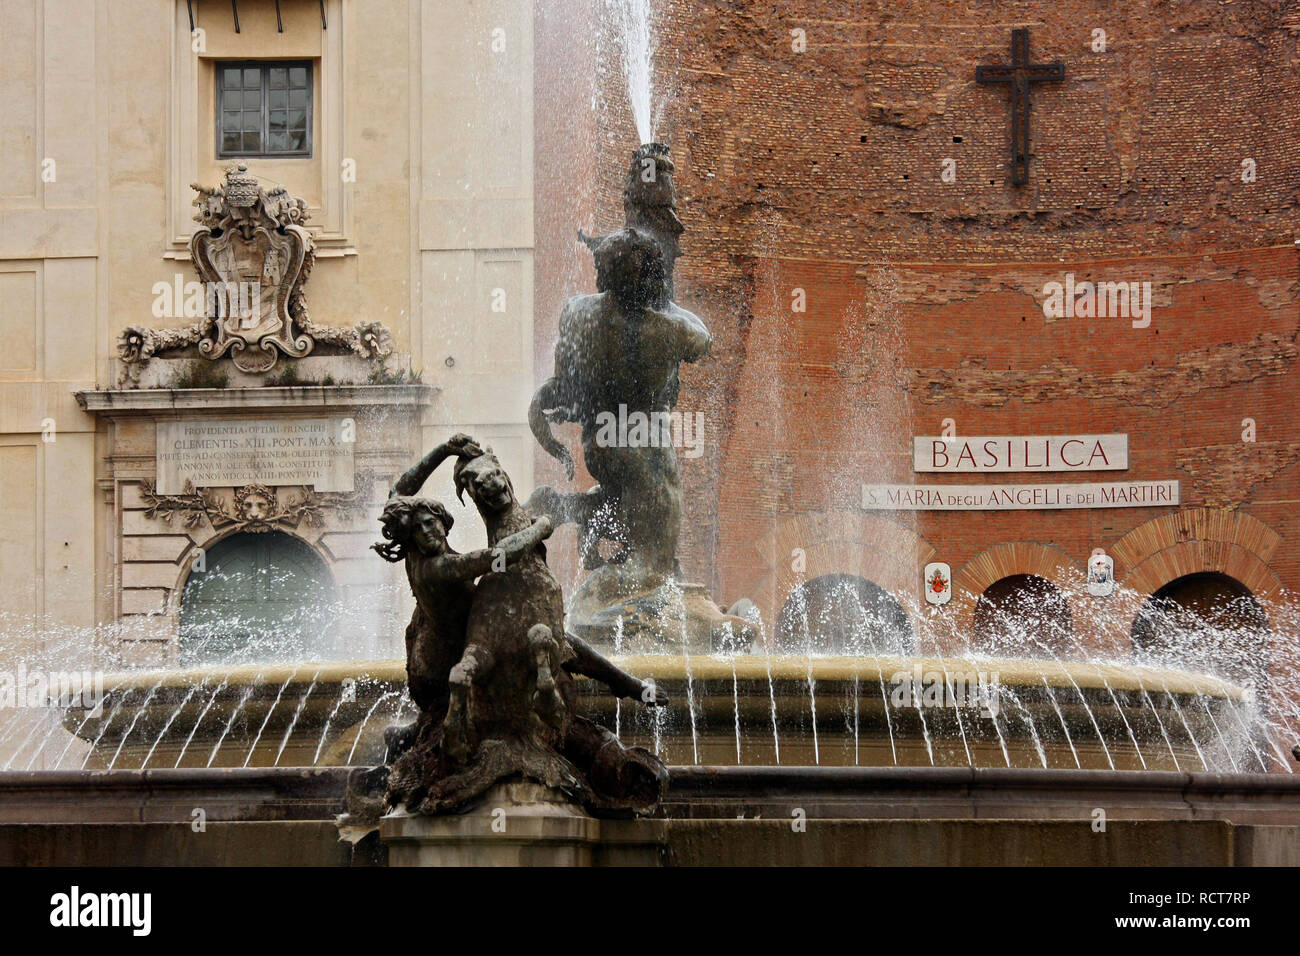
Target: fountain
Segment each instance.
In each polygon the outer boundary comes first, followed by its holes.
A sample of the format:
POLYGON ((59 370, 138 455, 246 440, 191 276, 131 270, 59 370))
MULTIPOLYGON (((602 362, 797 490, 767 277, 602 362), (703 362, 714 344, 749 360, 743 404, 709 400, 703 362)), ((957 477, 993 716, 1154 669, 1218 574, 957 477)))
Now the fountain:
MULTIPOLYGON (((1180 624, 1184 639, 1146 664, 1087 649, 1072 633, 1053 633, 1033 606, 1000 610, 998 655, 975 654, 953 617, 842 583, 835 599, 813 610, 803 589, 795 589, 792 614, 769 635, 761 618, 724 613, 701 586, 683 582, 675 551, 684 508, 672 442, 605 441, 610 410, 666 422, 678 397, 677 362, 704 360, 711 340, 701 321, 668 299, 679 233, 668 148, 652 143, 635 150, 624 191, 626 227, 601 239, 579 235, 595 257, 599 295, 573 298, 562 318, 555 373, 534 397, 531 422, 541 446, 572 470, 573 455, 551 436, 552 421, 582 422, 584 458, 601 485, 582 493, 539 487, 520 510, 553 527, 575 522, 589 575, 568 598, 565 622, 547 625, 594 665, 572 668, 616 688, 615 698, 602 697, 591 679, 575 685, 576 699, 617 746, 643 747, 669 762, 713 766, 890 766, 1223 772, 1293 770, 1284 746, 1295 714, 1268 713, 1252 691, 1263 675, 1241 670, 1217 674, 1195 625, 1180 624), (615 651, 617 666, 645 677, 675 703, 665 712, 623 707, 617 696, 639 698, 642 684, 610 665, 589 644, 615 651), (657 357, 643 367, 625 363, 628 352, 657 357), (1190 644, 1200 648, 1200 669, 1186 669, 1190 644)), ((93 746, 85 766, 367 766, 392 762, 412 741, 384 731, 406 711, 423 715, 406 735, 428 735, 448 712, 446 675, 466 645, 423 638, 430 612, 417 611, 407 635, 411 662, 263 664, 109 675, 105 699, 91 708, 67 708, 62 723, 93 746), (430 666, 443 690, 424 690, 430 666)), ((435 449, 399 480, 384 514, 386 536, 396 539, 417 511, 445 534, 451 519, 443 506, 411 497, 444 459, 457 458, 457 488, 474 490, 460 470, 491 457, 463 435, 435 449)), ((1099 608, 1093 632, 1111 635, 1133 615, 1135 596, 1121 594, 1099 608)), ((492 550, 462 556, 465 602, 471 601, 473 578, 494 567, 492 550)), ((433 778, 446 778, 440 738, 424 745, 433 778)), ((475 794, 451 789, 445 799, 422 796, 428 809, 456 806, 475 794)), ((393 793, 428 795, 431 785, 418 777, 393 793)), ((580 784, 573 791, 598 808, 604 801, 580 784)), ((387 553, 393 560, 414 553, 407 543, 387 553)))
MULTIPOLYGON (((598 483, 587 491, 540 486, 522 503, 490 449, 461 434, 439 445, 402 475, 386 503, 369 502, 386 538, 378 556, 404 566, 416 606, 410 621, 389 620, 388 654, 360 660, 311 660, 268 637, 196 667, 128 667, 103 676, 103 690, 71 700, 58 693, 0 730, 10 755, 4 770, 135 772, 151 784, 160 770, 207 787, 233 786, 274 768, 325 775, 345 840, 360 846, 381 835, 395 863, 519 861, 483 840, 492 813, 501 807, 540 846, 549 827, 565 835, 550 862, 657 859, 677 823, 808 806, 825 817, 1035 815, 1040 805, 1067 817, 1103 793, 1122 796, 1120 814, 1193 818, 1223 792, 1241 819, 1294 823, 1300 816, 1291 749, 1300 730, 1300 686, 1275 663, 1300 659, 1300 620, 1290 604, 1269 606, 1274 664, 1237 650, 1250 636, 1152 607, 1166 644, 1132 655, 1129 630, 1142 596, 1121 587, 1103 601, 1076 599, 1094 619, 1068 632, 1032 607, 984 609, 985 627, 999 635, 994 647, 976 647, 965 618, 893 592, 866 593, 843 581, 819 604, 800 583, 780 618, 768 622, 742 594, 721 606, 707 586, 686 579, 676 551, 683 524, 692 520, 676 454, 685 413, 677 412, 682 362, 708 367, 712 338, 703 319, 676 303, 675 264, 682 252, 672 152, 653 129, 652 37, 647 0, 612 0, 638 139, 622 188, 624 227, 605 236, 578 235, 594 258, 597 291, 565 304, 551 374, 534 394, 528 420, 539 447, 575 476, 575 453, 556 436, 552 426, 579 425, 583 464, 598 483), (457 555, 446 542, 453 521, 446 506, 416 495, 440 464, 453 459, 455 493, 468 492, 488 531, 488 548, 457 555), (584 579, 564 594, 547 563, 545 541, 569 523, 576 526, 584 579), (397 658, 397 634, 406 627, 406 659, 397 658)), ((299 289, 277 348, 304 349, 290 320, 329 345, 328 334, 307 322, 299 289)), ((84 633, 49 639, 50 666, 76 668, 84 633)), ((331 344, 370 361, 378 331, 361 327, 331 344)), ((891 356, 858 342, 845 345, 846 359, 882 366, 891 356)), ((136 351, 164 350, 147 329, 127 335, 136 351)), ((342 606, 308 609, 317 620, 347 616, 342 606)), ((1087 595, 1087 579, 1060 568, 1078 594, 1087 595)), ((235 622, 223 622, 209 637, 217 647, 235 622)), ((276 192, 286 224, 296 206, 276 192)), ((890 376, 872 374, 871 389, 887 389, 890 376)), ((297 256, 311 263, 302 229, 297 256)))

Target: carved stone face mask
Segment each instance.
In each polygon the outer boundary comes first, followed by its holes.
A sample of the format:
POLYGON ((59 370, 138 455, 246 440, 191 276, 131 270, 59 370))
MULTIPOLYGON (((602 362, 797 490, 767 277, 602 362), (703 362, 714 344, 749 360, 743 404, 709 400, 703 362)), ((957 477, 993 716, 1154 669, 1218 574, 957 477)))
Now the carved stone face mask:
POLYGON ((244 499, 243 506, 243 517, 250 522, 262 522, 266 520, 269 514, 269 502, 262 496, 258 494, 251 494, 244 499))

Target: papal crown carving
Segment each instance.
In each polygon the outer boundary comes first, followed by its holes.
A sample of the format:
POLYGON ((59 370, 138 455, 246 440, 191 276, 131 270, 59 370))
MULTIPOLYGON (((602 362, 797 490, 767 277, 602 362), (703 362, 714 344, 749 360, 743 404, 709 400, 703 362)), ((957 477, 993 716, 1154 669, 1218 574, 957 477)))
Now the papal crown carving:
MULTIPOLYGON (((254 205, 262 193, 261 189, 256 178, 247 172, 247 167, 241 163, 236 166, 228 169, 226 176, 225 198, 228 205, 232 207, 246 208, 254 205)), ((201 187, 191 186, 201 191, 201 187)))

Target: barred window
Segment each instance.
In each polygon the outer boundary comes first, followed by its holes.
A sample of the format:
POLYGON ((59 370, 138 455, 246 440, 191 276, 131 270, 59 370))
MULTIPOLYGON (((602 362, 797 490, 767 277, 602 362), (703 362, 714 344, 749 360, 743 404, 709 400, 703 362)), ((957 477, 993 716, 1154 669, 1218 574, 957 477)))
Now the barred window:
POLYGON ((249 61, 217 63, 217 149, 219 158, 250 156, 310 156, 312 123, 312 65, 310 61, 249 61))

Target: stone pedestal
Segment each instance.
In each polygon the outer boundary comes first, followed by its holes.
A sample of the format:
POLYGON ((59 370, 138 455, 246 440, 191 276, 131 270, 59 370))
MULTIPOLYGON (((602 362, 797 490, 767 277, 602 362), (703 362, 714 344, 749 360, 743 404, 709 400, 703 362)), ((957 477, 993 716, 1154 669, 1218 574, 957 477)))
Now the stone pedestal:
POLYGON ((661 866, 667 828, 663 820, 601 820, 591 817, 559 793, 534 783, 514 782, 496 786, 476 805, 464 814, 437 816, 414 816, 403 813, 388 814, 380 822, 380 838, 388 846, 389 866, 661 866))

